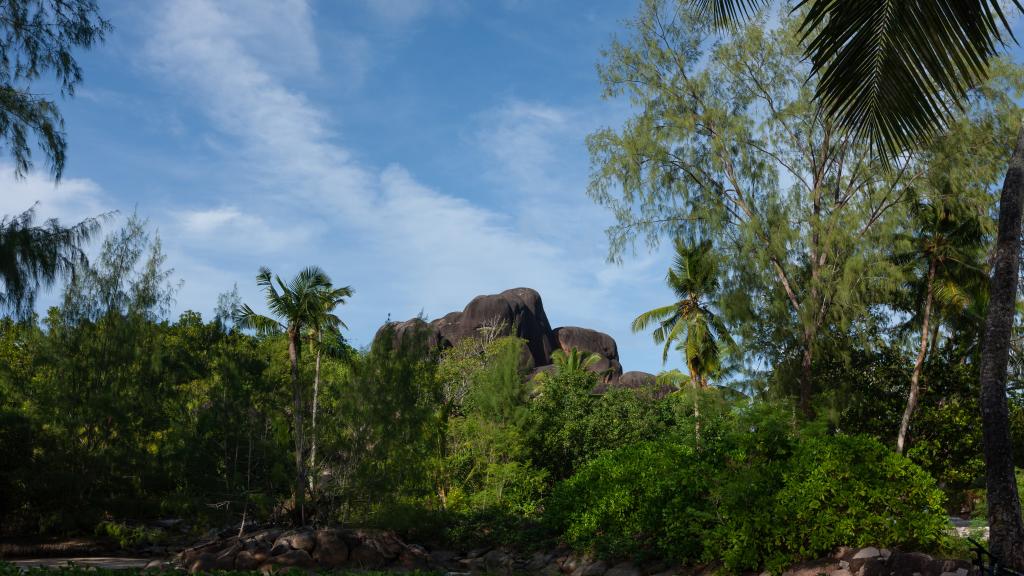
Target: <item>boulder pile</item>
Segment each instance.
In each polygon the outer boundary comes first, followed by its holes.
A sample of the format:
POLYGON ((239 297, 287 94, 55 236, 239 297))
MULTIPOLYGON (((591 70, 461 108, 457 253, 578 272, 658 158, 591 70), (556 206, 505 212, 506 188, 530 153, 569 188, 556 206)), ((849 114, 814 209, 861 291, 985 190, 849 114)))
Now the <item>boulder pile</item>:
POLYGON ((784 576, 816 576, 820 575, 837 576, 966 576, 977 574, 977 570, 969 561, 939 559, 923 553, 894 551, 883 548, 867 547, 863 548, 841 548, 829 559, 806 563, 792 568, 783 573, 784 576))
POLYGON ((394 533, 380 530, 356 529, 321 529, 303 528, 289 531, 269 529, 201 544, 184 550, 176 558, 176 564, 190 573, 207 572, 217 570, 248 570, 266 572, 287 570, 293 568, 307 570, 341 568, 363 570, 426 570, 438 568, 428 553, 419 546, 405 544, 394 533))
POLYGON ((497 329, 504 335, 514 335, 525 340, 524 367, 532 376, 551 369, 553 363, 551 353, 560 349, 568 353, 574 348, 587 353, 597 353, 601 360, 587 368, 602 375, 602 383, 593 391, 600 394, 610 387, 636 388, 654 384, 655 375, 636 371, 624 373, 619 358, 616 341, 610 335, 592 329, 572 326, 552 328, 546 315, 540 294, 531 288, 515 288, 493 295, 483 295, 473 298, 462 311, 451 312, 429 323, 420 318, 386 324, 377 333, 378 338, 387 330, 391 330, 399 339, 416 332, 425 333, 428 345, 443 348, 452 347, 465 338, 480 335, 482 330, 497 329))

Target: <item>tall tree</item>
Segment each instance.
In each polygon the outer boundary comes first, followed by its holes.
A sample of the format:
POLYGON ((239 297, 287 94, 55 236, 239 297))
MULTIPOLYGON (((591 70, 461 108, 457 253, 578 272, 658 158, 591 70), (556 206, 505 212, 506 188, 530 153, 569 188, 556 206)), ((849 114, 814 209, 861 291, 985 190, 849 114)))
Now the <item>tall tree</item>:
MULTIPOLYGON (((943 129, 958 105, 964 102, 970 90, 988 76, 991 61, 1003 45, 1004 34, 1011 34, 1000 0, 938 0, 913 2, 821 0, 800 0, 796 6, 803 9, 803 29, 814 74, 820 75, 816 95, 825 112, 843 132, 856 136, 867 136, 877 148, 893 158, 943 129)), ((1019 277, 1022 211, 1024 207, 1024 125, 1020 127, 1000 196, 998 229, 982 344, 981 365, 981 397, 991 551, 1012 567, 1024 570, 1024 526, 1016 486, 1006 392, 1007 371, 1019 277)), ((712 21, 723 24, 748 15, 770 0, 690 0, 712 21)), ((1024 11, 1019 0, 1012 1, 1018 11, 1024 11)))
POLYGON ((239 328, 255 330, 259 334, 266 335, 283 332, 287 335, 290 368, 290 376, 293 392, 293 422, 295 474, 294 495, 296 521, 301 524, 305 523, 304 499, 307 482, 307 473, 304 446, 304 414, 303 391, 300 381, 299 367, 304 329, 311 326, 325 326, 328 307, 326 303, 335 290, 328 275, 320 267, 312 266, 300 271, 290 282, 286 283, 278 276, 272 276, 269 268, 263 267, 257 276, 257 283, 265 292, 266 304, 273 317, 256 313, 248 304, 243 304, 234 319, 239 328))
POLYGON ((104 40, 112 25, 100 15, 96 0, 6 0, 0 3, 0 140, 5 141, 15 164, 15 174, 21 178, 32 168, 31 136, 35 137, 38 147, 45 155, 51 174, 59 180, 63 172, 66 155, 66 144, 63 128, 63 119, 56 103, 31 86, 34 82, 51 73, 62 96, 73 96, 77 86, 82 80, 82 71, 72 52, 77 48, 87 49, 104 40))
POLYGON ((897 273, 880 247, 899 221, 906 181, 914 179, 918 166, 908 157, 899 171, 884 172, 869 145, 838 133, 813 100, 813 85, 805 82, 809 71, 797 34, 798 22, 784 17, 774 30, 753 24, 717 44, 692 10, 668 8, 664 0, 647 0, 632 27, 629 41, 614 41, 600 70, 608 97, 629 96, 637 113, 619 129, 602 129, 588 138, 594 168, 589 194, 614 212, 618 224, 609 229, 613 257, 619 256, 640 233, 653 245, 665 237, 682 237, 690 241, 708 241, 721 256, 724 278, 722 311, 749 349, 770 364, 797 362, 796 392, 804 415, 813 416, 812 400, 816 389, 812 371, 815 352, 832 333, 862 316, 881 286, 896 281, 897 273))
POLYGON ((87 260, 82 248, 99 230, 101 217, 88 219, 70 227, 62 227, 56 219, 50 219, 41 225, 35 225, 35 206, 17 216, 0 218, 0 280, 2 287, 0 294, 0 310, 10 311, 16 316, 25 317, 32 313, 38 289, 52 284, 59 279, 71 276, 74 271, 86 265, 87 260))

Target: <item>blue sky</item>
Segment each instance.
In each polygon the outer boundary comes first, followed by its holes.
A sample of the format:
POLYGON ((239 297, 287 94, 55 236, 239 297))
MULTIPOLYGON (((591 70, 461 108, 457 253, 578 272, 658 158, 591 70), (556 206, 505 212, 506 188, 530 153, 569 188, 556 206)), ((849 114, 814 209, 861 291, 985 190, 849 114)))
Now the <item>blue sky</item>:
POLYGON ((473 296, 525 285, 541 292, 552 326, 575 325, 606 331, 617 340, 624 368, 657 372, 662 355, 647 335, 631 335, 628 324, 637 313, 672 300, 663 280, 669 254, 640 251, 620 266, 606 263, 605 229, 613 218, 585 196, 590 164, 583 138, 601 126, 619 126, 629 113, 625 103, 603 101, 595 67, 602 49, 636 11, 637 1, 525 0, 155 0, 147 2, 100 0, 101 9, 116 25, 106 44, 80 57, 86 78, 75 99, 63 103, 70 148, 65 178, 58 188, 40 171, 17 183, 0 156, 0 176, 8 193, 0 195, 0 215, 19 212, 39 200, 41 215, 73 221, 109 210, 139 211, 159 232, 176 278, 182 280, 175 312, 194 309, 209 317, 219 295, 237 284, 244 302, 262 304, 254 278, 261 264, 288 278, 309 263, 325 267, 337 284, 352 284, 357 293, 343 312, 354 345, 365 346, 386 318, 405 319, 422 312, 431 319, 462 308, 473 296))
POLYGON ((75 99, 63 103, 70 148, 64 181, 55 188, 43 171, 13 183, 9 164, 2 167, 10 192, 0 197, 0 213, 19 212, 38 199, 41 214, 72 221, 108 210, 137 211, 157 228, 176 278, 183 280, 175 312, 193 308, 209 317, 218 296, 236 283, 245 302, 262 303, 253 278, 261 264, 288 278, 304 265, 320 264, 338 284, 352 284, 357 293, 342 312, 356 346, 366 345, 385 318, 404 319, 422 312, 432 319, 462 308, 473 296, 525 285, 541 292, 552 326, 575 325, 603 330, 616 338, 625 369, 659 370, 660 350, 644 335, 630 335, 629 323, 637 313, 671 300, 663 279, 668 257, 643 251, 620 266, 606 263, 605 229, 613 219, 584 195, 590 166, 583 138, 598 127, 620 125, 628 111, 623 103, 603 101, 595 69, 600 50, 637 8, 634 2, 550 2, 546 0, 175 0, 101 3, 101 8, 117 27, 104 45, 80 57, 86 78, 75 99))

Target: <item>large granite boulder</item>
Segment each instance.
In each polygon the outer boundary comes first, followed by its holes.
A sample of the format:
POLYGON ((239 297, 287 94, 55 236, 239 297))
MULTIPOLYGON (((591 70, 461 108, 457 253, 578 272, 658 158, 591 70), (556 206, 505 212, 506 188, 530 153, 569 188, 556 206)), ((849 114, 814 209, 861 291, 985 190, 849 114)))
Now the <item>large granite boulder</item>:
POLYGON ((614 384, 619 387, 636 389, 656 385, 656 376, 647 372, 637 371, 630 371, 622 374, 614 384))
POLYGON ((540 294, 531 288, 514 288, 497 294, 477 296, 461 311, 449 313, 428 323, 420 317, 401 322, 391 322, 382 327, 375 337, 375 343, 386 333, 391 333, 397 342, 410 338, 418 338, 431 347, 443 349, 454 346, 465 338, 479 336, 487 330, 497 330, 499 335, 514 335, 525 340, 521 369, 528 379, 553 370, 551 352, 560 349, 568 353, 573 349, 600 355, 602 359, 589 368, 603 375, 602 381, 592 392, 599 394, 616 387, 643 390, 656 389, 655 396, 660 397, 672 391, 671 387, 657 387, 654 375, 644 372, 624 372, 619 357, 616 341, 610 335, 588 328, 569 326, 552 329, 545 312, 540 294))
POLYGON ((378 339, 389 327, 399 339, 421 331, 431 345, 443 348, 453 346, 466 337, 481 335, 482 330, 495 329, 502 335, 515 335, 525 340, 530 359, 527 364, 528 368, 550 364, 550 354, 556 348, 555 339, 539 293, 529 288, 515 288, 493 295, 476 296, 461 312, 452 312, 429 323, 417 318, 402 322, 393 322, 381 328, 376 335, 378 339))
POLYGON ((606 375, 611 380, 618 378, 623 372, 619 359, 616 342, 612 337, 606 334, 592 329, 571 326, 556 328, 553 332, 558 347, 567 353, 575 348, 583 352, 595 353, 603 357, 600 361, 591 366, 590 370, 606 375))

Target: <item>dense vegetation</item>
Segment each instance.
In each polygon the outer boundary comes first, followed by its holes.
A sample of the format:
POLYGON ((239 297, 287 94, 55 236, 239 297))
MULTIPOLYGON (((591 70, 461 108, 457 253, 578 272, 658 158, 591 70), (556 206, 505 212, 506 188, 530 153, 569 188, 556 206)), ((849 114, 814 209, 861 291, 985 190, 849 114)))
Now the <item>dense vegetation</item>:
MULTIPOLYGON (((556 352, 554 369, 528 379, 522 345, 505 324, 489 325, 445 350, 432 347, 427 334, 385 328, 367 349, 355 350, 344 341, 341 314, 356 292, 333 284, 327 270, 309 266, 288 281, 262 268, 255 280, 267 297, 265 316, 230 292, 221 295, 212 319, 191 311, 169 318, 177 285, 156 237, 137 215, 109 225, 98 257, 88 262, 81 247, 100 230, 101 219, 65 229, 53 221, 36 227, 32 211, 0 220, 0 306, 9 313, 0 324, 0 535, 93 533, 128 542, 154 537, 138 524, 162 516, 183 516, 199 528, 265 521, 384 526, 427 544, 540 546, 559 541, 600 556, 666 559, 686 563, 721 562, 727 570, 776 569, 845 544, 948 548, 947 514, 976 513, 984 499, 980 367, 995 231, 994 191, 1007 168, 1007 152, 1019 127, 1024 70, 994 59, 984 82, 965 93, 967 104, 938 136, 889 158, 874 144, 838 130, 815 98, 800 23, 783 13, 774 27, 764 17, 725 36, 711 34, 698 11, 653 0, 644 3, 626 38, 613 42, 599 71, 609 97, 629 96, 637 113, 620 128, 599 130, 587 140, 595 166, 589 194, 615 213, 611 256, 618 258, 638 240, 672 243, 676 254, 666 277, 676 301, 638 304, 634 331, 649 332, 671 366, 649 387, 594 392, 604 376, 589 369, 596 359, 577 349, 556 352), (63 300, 40 316, 32 307, 36 288, 63 280, 63 300)), ((1013 445, 1024 445, 1024 349, 1016 337, 1010 350, 1009 417, 1013 445)), ((86 1, 82 35, 54 53, 100 40, 108 27, 86 1)), ((63 139, 43 147, 60 173, 63 139)), ((29 168, 24 146, 14 150, 20 171, 29 168)))

